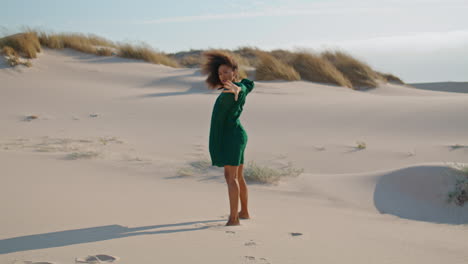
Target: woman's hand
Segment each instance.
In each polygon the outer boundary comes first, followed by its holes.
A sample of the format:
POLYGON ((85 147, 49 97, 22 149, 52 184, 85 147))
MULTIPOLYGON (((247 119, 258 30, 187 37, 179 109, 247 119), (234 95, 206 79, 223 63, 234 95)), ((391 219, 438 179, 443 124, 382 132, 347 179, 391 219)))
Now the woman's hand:
POLYGON ((230 81, 229 80, 225 82, 224 83, 224 87, 230 90, 224 90, 223 93, 234 93, 235 97, 235 101, 237 101, 239 92, 241 91, 241 88, 230 81))

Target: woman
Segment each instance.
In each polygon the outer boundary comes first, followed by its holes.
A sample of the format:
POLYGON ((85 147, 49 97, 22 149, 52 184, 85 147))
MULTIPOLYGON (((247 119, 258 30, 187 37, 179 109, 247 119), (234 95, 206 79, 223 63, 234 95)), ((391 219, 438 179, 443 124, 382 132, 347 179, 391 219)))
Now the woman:
POLYGON ((230 204, 230 214, 229 219, 226 225, 240 225, 239 219, 250 219, 247 204, 248 194, 243 172, 244 158, 244 152, 248 138, 247 134, 239 120, 247 94, 251 92, 254 87, 254 82, 248 79, 243 79, 238 82, 239 78, 239 68, 237 62, 227 53, 220 51, 208 51, 203 53, 205 60, 202 66, 202 74, 208 74, 206 82, 210 89, 220 89, 224 88, 221 94, 217 98, 213 110, 211 120, 209 143, 209 150, 213 166, 224 167, 224 173, 228 188, 230 204), (240 197, 241 203, 241 209, 238 213, 238 203, 240 197))

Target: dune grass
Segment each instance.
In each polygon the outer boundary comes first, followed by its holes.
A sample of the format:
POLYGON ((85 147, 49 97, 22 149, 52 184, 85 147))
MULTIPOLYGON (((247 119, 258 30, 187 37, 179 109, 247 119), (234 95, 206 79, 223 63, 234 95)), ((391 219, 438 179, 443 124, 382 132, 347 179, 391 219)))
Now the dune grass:
POLYGON ((37 58, 37 53, 41 52, 41 46, 39 41, 35 32, 30 31, 23 33, 19 33, 5 37, 0 39, 0 48, 7 46, 15 50, 18 55, 28 58, 37 58))
POLYGON ((188 55, 190 56, 185 56, 181 59, 180 64, 185 67, 191 68, 200 67, 201 59, 200 55, 188 55))
POLYGON ((398 84, 404 84, 404 83, 401 79, 394 75, 389 73, 383 73, 378 71, 374 71, 380 76, 380 78, 386 82, 388 82, 398 84))
POLYGON ((118 46, 118 53, 120 57, 127 58, 138 59, 153 63, 166 65, 172 67, 179 67, 179 64, 174 60, 169 57, 165 54, 161 52, 155 50, 146 44, 143 43, 139 45, 122 44, 118 46))
POLYGON ((329 61, 342 73, 345 78, 349 80, 354 88, 361 87, 377 87, 377 80, 381 77, 372 70, 370 66, 363 62, 342 51, 326 51, 320 54, 323 58, 329 61))
POLYGON ((113 42, 101 37, 92 34, 70 33, 51 34, 43 31, 36 31, 40 44, 48 48, 54 49, 58 49, 69 48, 86 53, 94 54, 98 55, 100 47, 114 48, 118 47, 113 42))
POLYGON ((291 62, 293 67, 300 75, 301 79, 310 81, 315 82, 333 84, 346 87, 352 88, 351 82, 330 62, 319 55, 308 52, 302 51, 295 54, 294 55, 291 62))
POLYGON ((4 55, 5 55, 6 62, 8 65, 13 67, 21 64, 31 68, 32 64, 30 61, 31 60, 22 60, 18 54, 14 49, 9 46, 4 46, 0 53, 4 55))
MULTIPOLYGON (((276 185, 281 179, 289 177, 295 177, 303 173, 304 169, 294 168, 292 162, 288 162, 287 165, 280 168, 269 166, 261 166, 257 164, 253 161, 251 161, 244 165, 244 177, 247 183, 270 184, 276 185)), ((195 161, 190 162, 187 166, 182 167, 177 170, 176 176, 181 177, 187 177, 206 176, 211 169, 220 170, 224 169, 211 165, 211 159, 205 157, 195 161)))
MULTIPOLYGON (((246 67, 256 67, 256 80, 304 80, 321 83, 338 85, 355 89, 366 87, 376 87, 378 80, 400 84, 405 83, 394 74, 377 72, 364 62, 355 58, 343 51, 326 51, 321 54, 304 50, 293 51, 278 49, 270 51, 264 51, 254 46, 244 46, 233 50, 221 49, 229 53, 238 61, 240 68, 240 78, 247 78, 246 67)), ((139 44, 117 43, 93 34, 69 33, 51 33, 27 28, 23 33, 19 33, 0 38, 0 49, 16 56, 11 55, 8 61, 11 65, 19 65, 21 57, 30 58, 36 58, 38 53, 45 47, 53 49, 59 49, 70 48, 81 52, 103 56, 114 56, 142 60, 152 63, 175 67, 200 67, 203 59, 202 54, 205 50, 193 50, 174 53, 167 53, 161 52, 144 43, 139 44)))
POLYGON ((280 49, 276 49, 269 52, 269 53, 277 59, 284 63, 288 65, 292 65, 295 56, 295 52, 287 50, 280 49))
POLYGON ((158 51, 143 43, 138 45, 134 45, 123 43, 116 43, 96 35, 91 34, 71 33, 61 33, 57 34, 44 32, 45 31, 28 30, 28 31, 4 37, 0 39, 0 49, 6 46, 10 47, 14 50, 21 56, 28 58, 36 58, 38 53, 42 51, 42 47, 54 49, 61 49, 68 48, 90 54, 94 54, 100 56, 111 56, 115 54, 120 57, 143 60, 151 63, 160 64, 172 67, 180 67, 176 60, 172 59, 164 53, 158 51))
POLYGON ((298 72, 292 67, 284 63, 277 59, 272 55, 265 52, 261 52, 258 56, 260 61, 256 68, 256 80, 267 80, 265 81, 274 80, 284 80, 291 81, 300 80, 300 76, 298 72))
POLYGON ((258 66, 259 62, 258 58, 259 54, 265 52, 260 49, 256 47, 250 46, 242 46, 232 52, 238 56, 238 57, 242 58, 242 65, 256 67, 258 66))

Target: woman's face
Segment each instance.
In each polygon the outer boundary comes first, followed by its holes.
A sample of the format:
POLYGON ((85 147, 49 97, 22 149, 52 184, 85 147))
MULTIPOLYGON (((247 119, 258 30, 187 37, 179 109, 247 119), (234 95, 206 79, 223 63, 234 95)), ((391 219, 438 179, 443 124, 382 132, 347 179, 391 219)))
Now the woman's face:
POLYGON ((220 65, 218 69, 218 73, 220 81, 224 84, 227 81, 234 81, 236 74, 236 73, 230 66, 226 65, 222 64, 224 65, 220 65))

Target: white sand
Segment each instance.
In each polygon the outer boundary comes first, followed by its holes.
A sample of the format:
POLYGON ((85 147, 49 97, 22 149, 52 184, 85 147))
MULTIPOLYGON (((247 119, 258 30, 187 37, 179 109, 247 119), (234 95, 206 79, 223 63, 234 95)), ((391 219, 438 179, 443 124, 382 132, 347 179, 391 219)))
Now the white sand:
POLYGON ((74 264, 75 258, 98 254, 106 254, 120 257, 119 263, 445 263, 468 263, 468 208, 445 203, 446 194, 453 186, 455 176, 449 164, 468 162, 468 94, 420 89, 382 83, 377 89, 362 92, 340 87, 307 82, 256 82, 255 90, 248 97, 241 120, 249 135, 245 159, 269 166, 279 166, 291 161, 296 168, 304 168, 305 172, 298 177, 285 179, 277 186, 249 184, 249 204, 252 220, 241 220, 241 226, 224 227, 229 211, 228 195, 222 168, 212 168, 201 175, 177 177, 177 171, 191 162, 208 158, 208 139, 211 111, 218 92, 208 91, 197 69, 179 69, 119 58, 97 57, 69 50, 61 51, 47 50, 29 67, 0 67, 0 169, 0 263, 19 261, 43 261, 74 264), (356 141, 364 141, 368 147, 363 150, 356 150, 356 141), (22 121, 27 115, 38 115, 38 119, 22 121), (458 143, 463 147, 450 148, 458 143), (294 237, 291 232, 303 233, 294 237))

